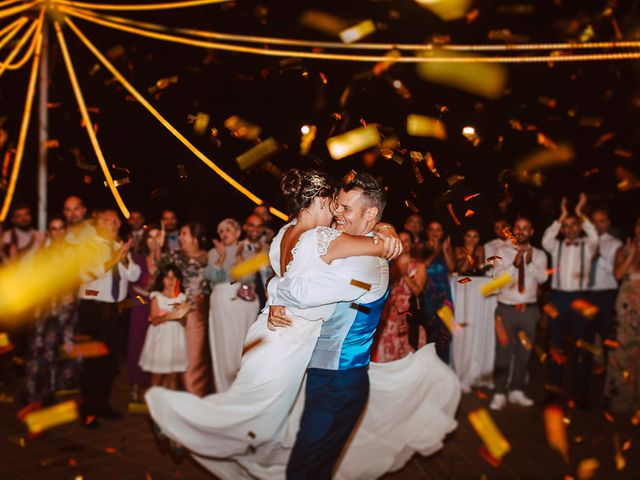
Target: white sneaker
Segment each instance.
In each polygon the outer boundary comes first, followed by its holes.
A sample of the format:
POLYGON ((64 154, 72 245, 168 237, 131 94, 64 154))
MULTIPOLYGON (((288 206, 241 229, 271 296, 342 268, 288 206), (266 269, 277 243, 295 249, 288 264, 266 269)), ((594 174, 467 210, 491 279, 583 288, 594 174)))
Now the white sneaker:
POLYGON ((508 402, 524 407, 530 407, 534 405, 534 401, 524 395, 526 394, 519 390, 515 390, 508 393, 508 402))
POLYGON ((506 405, 507 403, 507 399, 505 395, 503 394, 494 394, 494 395, 491 402, 489 406, 490 409, 494 411, 499 411, 503 409, 506 405))

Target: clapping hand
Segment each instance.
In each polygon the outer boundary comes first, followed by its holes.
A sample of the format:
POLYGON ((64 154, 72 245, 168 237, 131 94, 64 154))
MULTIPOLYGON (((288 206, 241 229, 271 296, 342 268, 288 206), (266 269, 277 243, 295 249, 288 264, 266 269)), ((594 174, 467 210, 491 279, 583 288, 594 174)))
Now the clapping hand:
POLYGON ((559 220, 560 224, 561 223, 568 217, 567 202, 567 198, 563 197, 561 201, 561 214, 559 220))
POLYGON ((216 262, 218 266, 222 265, 224 263, 226 256, 226 250, 224 245, 221 241, 214 239, 212 240, 213 244, 218 254, 218 258, 217 262, 216 262))
POLYGON ((579 200, 575 208, 575 213, 579 218, 583 217, 583 210, 587 202, 587 195, 583 192, 581 192, 579 196, 579 200))

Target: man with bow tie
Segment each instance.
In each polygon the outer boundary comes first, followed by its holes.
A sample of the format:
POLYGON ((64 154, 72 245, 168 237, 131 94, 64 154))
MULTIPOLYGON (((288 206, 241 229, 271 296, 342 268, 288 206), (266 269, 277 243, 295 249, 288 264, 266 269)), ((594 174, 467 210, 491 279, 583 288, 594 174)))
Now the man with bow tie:
POLYGON ((561 216, 548 227, 543 235, 542 246, 552 257, 553 276, 551 283, 551 302, 558 314, 554 318, 550 318, 551 354, 549 373, 550 390, 558 393, 562 391, 563 366, 566 356, 563 349, 563 334, 566 326, 570 324, 572 343, 570 349, 573 361, 573 378, 572 393, 577 405, 588 408, 588 390, 593 355, 583 346, 592 344, 594 337, 593 322, 575 307, 588 296, 591 261, 598 247, 598 235, 596 229, 587 217, 582 214, 587 201, 587 196, 581 192, 574 216, 568 213, 567 200, 563 197, 561 205, 561 216), (560 232, 563 238, 556 238, 560 232))

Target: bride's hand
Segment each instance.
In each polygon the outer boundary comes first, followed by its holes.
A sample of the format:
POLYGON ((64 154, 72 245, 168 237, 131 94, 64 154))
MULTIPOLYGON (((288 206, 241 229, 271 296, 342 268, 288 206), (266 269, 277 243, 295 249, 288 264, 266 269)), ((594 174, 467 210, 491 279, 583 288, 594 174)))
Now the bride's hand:
POLYGON ((402 247, 401 242, 394 227, 388 224, 379 223, 374 230, 375 235, 373 240, 377 244, 380 239, 383 243, 383 252, 382 257, 388 260, 393 260, 402 254, 402 247))
POLYGON ((286 327, 290 327, 293 325, 293 321, 286 317, 286 312, 285 307, 277 305, 270 305, 269 309, 268 328, 271 330, 275 330, 278 328, 286 327))

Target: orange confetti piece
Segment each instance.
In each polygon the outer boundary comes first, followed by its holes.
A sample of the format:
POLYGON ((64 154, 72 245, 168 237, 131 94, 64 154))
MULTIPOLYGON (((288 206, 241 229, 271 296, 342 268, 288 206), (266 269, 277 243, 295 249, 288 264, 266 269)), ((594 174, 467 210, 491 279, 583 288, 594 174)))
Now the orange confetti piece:
POLYGON ((491 455, 487 449, 483 446, 481 446, 478 451, 479 455, 492 466, 492 467, 497 468, 499 467, 501 463, 501 459, 498 459, 491 455))
POLYGON ((626 460, 624 456, 620 445, 620 441, 619 434, 616 432, 613 437, 613 439, 615 454, 614 458, 615 462, 616 470, 621 471, 625 469, 626 465, 626 460))
POLYGON ((547 358, 547 353, 543 350, 541 346, 535 343, 534 348, 534 349, 539 359, 540 363, 545 363, 545 362, 547 358))
POLYGON ((486 393, 485 393, 481 391, 476 391, 476 395, 479 399, 483 400, 488 398, 486 393))
POLYGON ((610 339, 606 339, 605 341, 604 339, 603 345, 609 347, 609 348, 613 348, 615 349, 620 347, 620 343, 617 341, 610 339))
POLYGON ((494 458, 499 460, 510 451, 511 447, 509 443, 504 437, 492 419, 486 408, 481 408, 468 413, 468 419, 477 434, 482 440, 489 454, 494 458))
POLYGON ((611 414, 611 413, 605 411, 604 414, 604 418, 609 422, 613 424, 614 423, 615 423, 614 417, 611 414))
POLYGON ((454 212, 453 207, 451 203, 449 203, 448 205, 447 203, 447 208, 455 224, 459 226, 461 223, 459 219, 457 217, 454 212))
POLYGON ((595 316, 599 311, 598 307, 592 304, 584 299, 575 299, 571 304, 571 308, 579 313, 586 318, 589 319, 595 316))
POLYGON ((559 365, 563 365, 567 362, 567 358, 564 354, 561 349, 555 348, 551 348, 550 352, 552 360, 559 365))
POLYGON ((104 451, 109 454, 113 454, 117 452, 117 449, 112 447, 106 447, 105 446, 104 451))
POLYGON ((576 346, 591 353, 593 355, 598 356, 602 354, 602 350, 587 342, 581 339, 577 339, 575 343, 576 346))
POLYGON ((67 344, 60 348, 60 353, 68 358, 84 358, 106 356, 109 352, 108 346, 102 342, 95 341, 85 342, 86 343, 67 344))
POLYGON ((543 311, 550 317, 554 319, 558 318, 559 314, 559 313, 553 304, 548 303, 543 306, 543 311))
POLYGON ((474 215, 475 214, 474 210, 468 209, 465 213, 465 217, 468 218, 474 215))
POLYGON ((596 472, 600 465, 600 462, 594 458, 586 459, 580 461, 577 470, 577 476, 578 480, 589 480, 594 478, 596 472))
POLYGON ((569 446, 567 438, 565 422, 563 421, 564 415, 562 408, 556 405, 549 405, 544 410, 544 421, 547 440, 548 443, 551 448, 558 451, 566 463, 569 464, 569 446))
POLYGON ((470 200, 479 196, 481 194, 479 193, 474 193, 476 194, 469 195, 464 197, 463 200, 466 202, 470 200))
POLYGON ((638 409, 630 420, 632 425, 636 426, 640 425, 640 409, 638 409))
POLYGON ((68 465, 73 468, 76 468, 78 465, 78 463, 76 459, 72 458, 71 457, 68 461, 68 465))
POLYGON ((505 346, 509 343, 509 339, 506 330, 505 330, 501 316, 496 315, 495 320, 495 328, 496 334, 501 345, 505 346))
POLYGON ((626 440, 622 446, 622 450, 624 451, 628 451, 631 448, 632 444, 632 440, 626 440))

